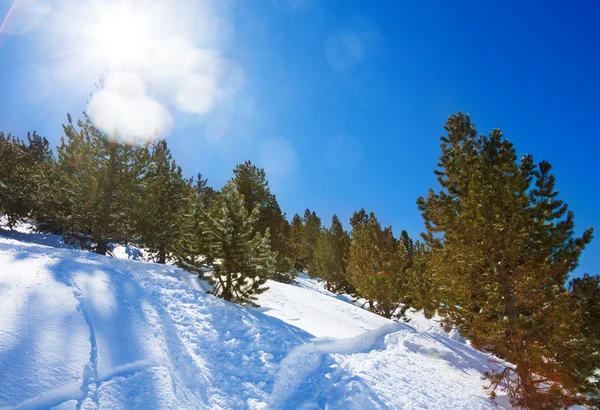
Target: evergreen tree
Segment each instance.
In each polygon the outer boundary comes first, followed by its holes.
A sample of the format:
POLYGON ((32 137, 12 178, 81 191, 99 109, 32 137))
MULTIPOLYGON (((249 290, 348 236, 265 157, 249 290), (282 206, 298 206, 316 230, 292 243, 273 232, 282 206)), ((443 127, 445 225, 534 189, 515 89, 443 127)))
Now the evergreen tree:
POLYGON ((303 226, 301 240, 301 255, 300 262, 311 276, 318 276, 314 264, 314 254, 318 239, 321 233, 321 219, 317 216, 315 211, 311 211, 306 209, 302 220, 303 226))
POLYGON ((405 246, 409 257, 411 260, 414 256, 415 252, 415 246, 414 242, 410 236, 409 236, 407 231, 406 230, 402 230, 399 241, 405 246))
POLYGON ((141 192, 135 208, 135 230, 141 244, 156 262, 164 264, 172 253, 177 240, 180 235, 179 227, 181 226, 180 220, 184 212, 186 198, 189 188, 182 174, 182 170, 173 159, 165 140, 160 140, 153 143, 145 153, 146 157, 142 162, 148 165, 141 180, 141 192))
POLYGON ((582 315, 583 333, 590 341, 594 340, 596 343, 600 343, 600 275, 592 276, 584 273, 584 277, 573 279, 569 285, 571 293, 582 315))
POLYGON ((194 188, 197 194, 198 194, 198 198, 202 205, 205 209, 209 209, 212 205, 217 197, 218 193, 217 191, 208 185, 208 179, 203 178, 202 174, 200 172, 197 177, 196 183, 194 188))
POLYGON ((281 210, 275 196, 270 190, 264 169, 257 167, 247 160, 244 164, 238 165, 234 171, 235 176, 233 180, 244 199, 244 203, 248 213, 252 212, 254 208, 258 206, 259 212, 256 228, 261 235, 265 235, 267 228, 270 232, 272 249, 276 254, 276 274, 273 279, 283 282, 291 282, 295 276, 293 251, 290 245, 289 224, 281 210))
POLYGON ((306 268, 305 263, 305 259, 303 255, 304 250, 303 247, 303 231, 304 227, 300 215, 295 214, 292 219, 290 227, 290 242, 292 257, 294 261, 294 269, 297 271, 304 271, 306 268))
POLYGON ((34 132, 27 135, 27 143, 9 134, 5 135, 0 132, 0 210, 7 218, 8 227, 12 229, 18 222, 30 217, 34 217, 36 213, 42 206, 42 198, 44 194, 44 181, 54 162, 48 141, 34 132))
MULTIPOLYGON (((579 325, 579 331, 573 333, 580 336, 574 340, 578 345, 573 343, 565 349, 569 355, 574 358, 568 362, 572 367, 571 372, 577 376, 576 385, 589 396, 587 405, 593 408, 600 408, 600 376, 597 371, 600 367, 600 275, 593 276, 586 274, 582 277, 574 279, 569 285, 569 289, 571 297, 569 308, 578 313, 575 325, 579 325)), ((573 323, 569 330, 573 331, 573 323)))
POLYGON ((74 126, 69 115, 69 123, 63 126, 65 134, 58 149, 58 161, 55 179, 55 191, 52 196, 56 202, 51 211, 50 220, 60 225, 66 240, 74 241, 103 255, 109 252, 109 243, 123 243, 134 235, 133 224, 133 208, 139 189, 139 173, 144 167, 139 164, 141 156, 138 148, 109 137, 94 127, 89 120, 79 122, 74 126))
POLYGON ((382 229, 373 212, 367 215, 362 209, 361 212, 355 213, 351 220, 353 225, 351 246, 349 252, 349 261, 347 269, 347 278, 349 283, 356 288, 358 294, 367 299, 371 310, 385 317, 391 318, 398 308, 402 308, 397 317, 402 317, 409 307, 408 300, 408 284, 410 264, 410 259, 405 245, 394 238, 390 227, 382 229))
POLYGON ((427 268, 429 250, 426 245, 418 241, 414 242, 405 229, 400 234, 400 242, 406 249, 409 260, 410 260, 408 272, 408 282, 406 301, 414 310, 422 310, 426 318, 432 318, 435 314, 439 306, 436 296, 436 290, 427 268))
POLYGON ((228 301, 239 303, 252 303, 258 295, 266 290, 265 284, 275 273, 275 253, 271 251, 269 240, 270 235, 267 227, 264 237, 255 227, 258 222, 260 209, 257 205, 251 213, 247 212, 244 202, 244 198, 238 191, 236 184, 230 182, 223 189, 217 200, 217 208, 215 214, 207 216, 205 231, 208 243, 207 262, 213 265, 214 271, 207 277, 214 287, 214 294, 219 296, 228 301))
POLYGON ((318 237, 314 253, 314 273, 319 277, 326 281, 326 288, 332 292, 347 293, 355 293, 354 288, 350 285, 346 279, 346 270, 349 258, 350 238, 348 234, 343 228, 337 216, 333 215, 331 229, 324 229, 318 237))
POLYGON ((354 213, 350 219, 350 224, 353 230, 358 229, 359 226, 369 221, 369 214, 363 209, 359 210, 361 211, 354 212, 354 213))
POLYGON ((199 174, 195 186, 192 186, 194 181, 188 181, 188 193, 186 198, 182 215, 179 219, 179 223, 178 230, 180 234, 175 243, 173 254, 178 266, 188 271, 197 273, 200 277, 204 277, 205 273, 209 271, 208 264, 208 258, 209 246, 205 227, 207 221, 208 215, 216 214, 218 193, 213 197, 214 190, 206 185, 207 181, 199 174), (205 195, 205 189, 212 194, 209 196, 205 195))
POLYGON ((576 375, 572 363, 576 356, 568 354, 567 346, 577 339, 577 314, 568 309, 565 284, 569 272, 575 268, 581 251, 592 238, 591 228, 580 238, 573 237, 573 215, 557 197, 549 164, 543 161, 536 169, 531 156, 525 155, 519 163, 512 145, 497 128, 487 136, 478 135, 468 115, 458 114, 450 117, 446 126, 447 137, 442 137, 442 153, 436 173, 442 190, 438 193, 431 190, 426 198, 419 198, 417 202, 425 220, 427 231, 423 236, 431 250, 427 264, 442 306, 440 311, 447 326, 455 325, 474 345, 514 364, 488 374, 494 391, 502 382, 516 400, 516 405, 537 409, 562 407, 582 402, 585 386, 577 383, 581 375, 576 375))

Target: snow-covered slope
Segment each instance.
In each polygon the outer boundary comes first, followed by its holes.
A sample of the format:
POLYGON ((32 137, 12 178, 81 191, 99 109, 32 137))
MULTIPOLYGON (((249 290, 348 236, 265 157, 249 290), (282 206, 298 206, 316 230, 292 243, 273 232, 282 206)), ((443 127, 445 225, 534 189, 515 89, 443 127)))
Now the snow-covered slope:
MULTIPOLYGON (((1 231, 0 236, 0 408, 123 409, 267 408, 284 409, 394 409, 399 408, 480 409, 496 407, 486 396, 480 374, 488 368, 486 356, 445 335, 435 324, 417 315, 409 325, 392 322, 352 305, 345 297, 330 295, 318 282, 302 276, 295 284, 270 283, 271 289, 260 297, 261 307, 253 309, 233 305, 206 294, 201 282, 175 267, 99 256, 62 247, 57 237, 1 231)), ((135 257, 130 253, 122 252, 125 257, 135 257)))

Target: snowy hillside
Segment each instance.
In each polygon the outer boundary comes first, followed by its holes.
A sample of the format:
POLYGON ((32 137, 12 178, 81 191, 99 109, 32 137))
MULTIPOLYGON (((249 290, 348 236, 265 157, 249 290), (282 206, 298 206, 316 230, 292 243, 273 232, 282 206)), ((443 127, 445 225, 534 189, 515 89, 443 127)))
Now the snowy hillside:
MULTIPOLYGON (((115 408, 138 409, 200 408, 229 409, 291 408, 368 409, 426 408, 437 409, 475 409, 496 408, 484 392, 481 374, 488 368, 487 356, 444 334, 435 323, 413 313, 410 325, 393 322, 358 308, 344 296, 335 296, 324 290, 318 282, 303 276, 294 284, 269 283, 271 289, 260 297, 260 308, 238 307, 206 294, 200 281, 174 267, 96 255, 64 248, 57 237, 0 231, 0 408, 41 409, 45 408, 78 409, 115 408)), ((125 257, 136 257, 130 252, 120 252, 125 257)))

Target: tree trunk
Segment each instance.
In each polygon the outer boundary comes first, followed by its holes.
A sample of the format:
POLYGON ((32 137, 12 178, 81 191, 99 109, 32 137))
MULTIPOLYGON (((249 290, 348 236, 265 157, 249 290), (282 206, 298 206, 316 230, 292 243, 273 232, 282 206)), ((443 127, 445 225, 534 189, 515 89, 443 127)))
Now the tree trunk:
POLYGON ((516 334, 518 315, 514 298, 503 261, 498 264, 498 278, 505 307, 508 320, 508 330, 507 335, 510 352, 511 357, 507 357, 508 361, 513 361, 517 366, 516 372, 519 377, 521 386, 524 394, 524 399, 528 407, 532 410, 542 410, 542 403, 536 400, 537 390, 532 375, 532 371, 527 366, 523 367, 523 362, 519 358, 524 348, 523 339, 516 334))
POLYGON ((528 369, 517 366, 516 372, 519 377, 521 386, 523 390, 524 396, 524 401, 527 407, 531 410, 542 410, 542 403, 537 397, 537 390, 532 378, 531 373, 528 369))
POLYGON ((95 253, 101 255, 106 255, 108 246, 105 240, 99 240, 97 244, 95 249, 95 253))
POLYGON ((115 142, 110 142, 110 146, 108 164, 109 168, 108 170, 107 181, 104 192, 103 201, 103 206, 100 224, 101 239, 97 240, 98 244, 96 248, 96 254, 106 255, 107 251, 107 246, 111 214, 111 207, 113 199, 114 189, 114 180, 117 166, 116 162, 117 150, 117 146, 115 142))
MULTIPOLYGON (((509 325, 508 334, 509 337, 514 337, 514 333, 516 328, 517 314, 516 305, 515 307, 514 297, 511 290, 510 285, 503 261, 501 261, 497 266, 499 284, 501 288, 502 297, 504 302, 505 307, 509 325)), ((519 346, 512 346, 513 348, 517 348, 519 346)))
POLYGON ((158 263, 161 264, 166 264, 166 250, 164 246, 163 246, 159 249, 158 258, 158 263))
POLYGON ((221 296, 221 298, 227 301, 231 302, 233 297, 232 282, 231 273, 227 273, 226 282, 225 282, 221 296))

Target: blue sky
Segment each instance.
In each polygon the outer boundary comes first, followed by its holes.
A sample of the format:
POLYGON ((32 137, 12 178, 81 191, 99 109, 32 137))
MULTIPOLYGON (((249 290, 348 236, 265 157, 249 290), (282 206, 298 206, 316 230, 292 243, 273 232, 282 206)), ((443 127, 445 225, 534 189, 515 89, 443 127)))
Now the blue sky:
MULTIPOLYGON (((208 105, 183 106, 173 102, 151 83, 149 93, 169 111, 173 122, 167 142, 188 176, 201 172, 218 188, 230 177, 234 165, 248 159, 265 167, 280 204, 290 216, 311 207, 328 223, 334 212, 345 222, 360 207, 375 212, 382 223, 417 236, 423 225, 414 201, 436 183, 433 173, 440 152, 439 141, 446 118, 453 112, 468 111, 481 133, 500 127, 520 152, 552 162, 561 196, 575 213, 578 233, 589 225, 600 229, 600 184, 595 165, 600 149, 600 7, 597 2, 527 2, 437 1, 268 0, 207 3, 203 19, 194 18, 198 10, 185 9, 191 2, 171 1, 174 14, 181 7, 172 27, 186 26, 189 43, 199 50, 212 49, 229 65, 208 105)), ((96 80, 106 70, 89 39, 77 34, 85 24, 94 24, 95 14, 84 7, 87 0, 34 0, 41 4, 37 13, 25 13, 20 26, 10 20, 0 38, 0 130, 22 135, 33 129, 48 137, 54 145, 58 143, 67 111, 75 115, 85 110, 96 80)), ((600 241, 594 241, 584 253, 578 273, 598 273, 600 241)), ((6 16, 13 1, 0 0, 0 16, 6 16)))

